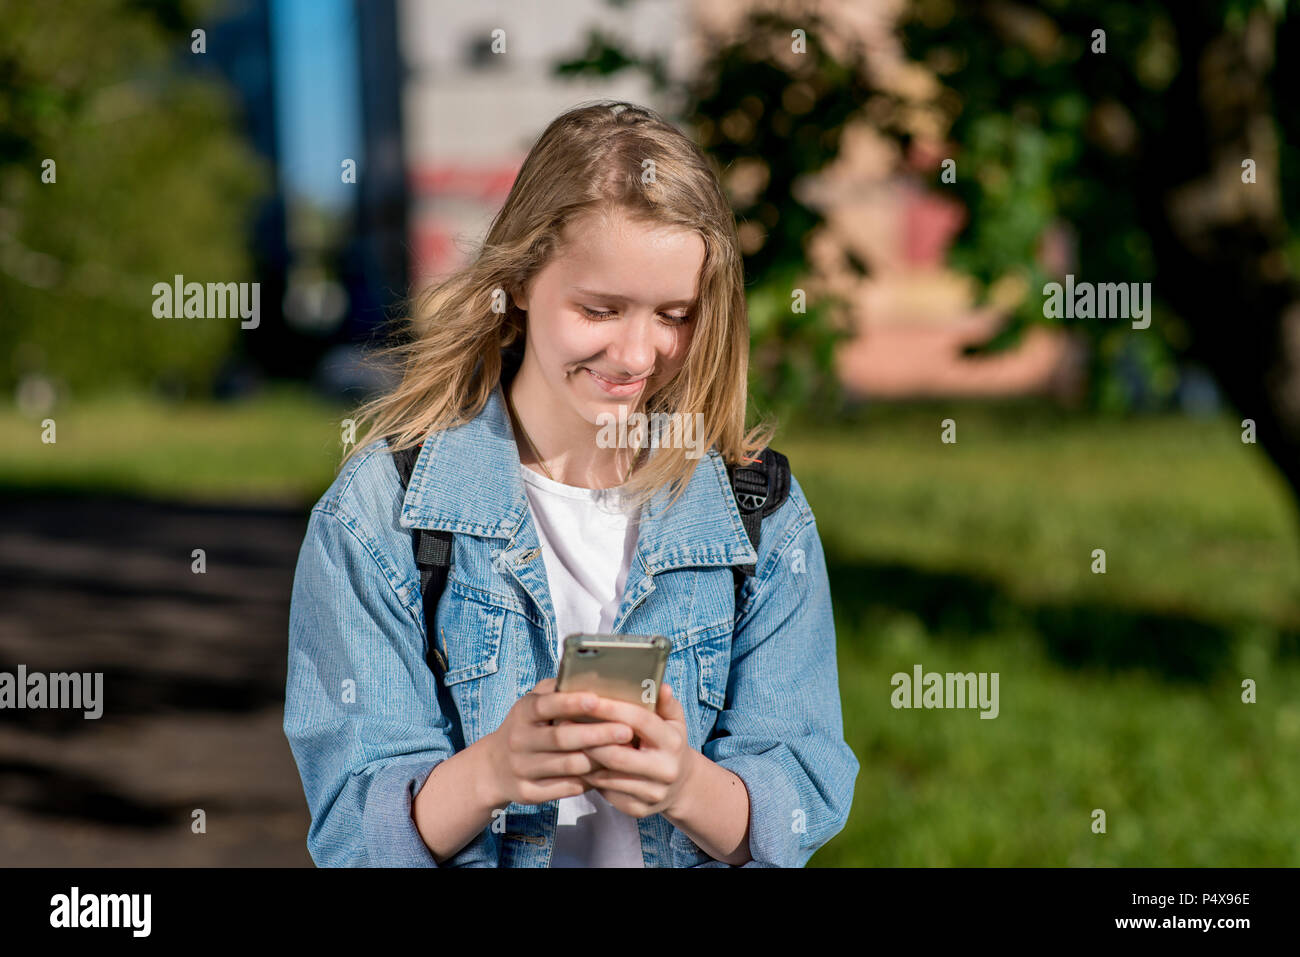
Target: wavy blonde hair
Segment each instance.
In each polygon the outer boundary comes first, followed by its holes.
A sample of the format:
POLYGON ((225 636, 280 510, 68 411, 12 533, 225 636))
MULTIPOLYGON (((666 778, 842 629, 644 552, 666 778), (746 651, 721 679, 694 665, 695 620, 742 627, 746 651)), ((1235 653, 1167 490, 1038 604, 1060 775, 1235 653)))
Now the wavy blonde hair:
MULTIPOLYGON (((604 100, 575 107, 553 120, 533 145, 473 261, 430 286, 400 322, 404 340, 375 354, 380 362, 395 361, 401 380, 394 389, 359 406, 353 418, 365 432, 340 465, 377 438, 387 439, 393 452, 422 443, 431 432, 464 424, 477 416, 502 376, 502 349, 526 340, 526 315, 510 299, 509 292, 524 288, 562 246, 565 227, 580 216, 624 211, 638 222, 694 230, 706 246, 687 357, 678 374, 637 408, 646 415, 703 412, 704 431, 698 447, 716 449, 728 465, 748 461, 769 443, 777 425, 763 421, 747 432, 749 329, 741 256, 734 215, 721 188, 715 165, 689 138, 650 109, 623 102, 604 100)), ((671 483, 671 503, 686 489, 696 465, 685 447, 660 435, 656 455, 643 455, 645 447, 633 449, 637 464, 622 490, 638 508, 671 483)))

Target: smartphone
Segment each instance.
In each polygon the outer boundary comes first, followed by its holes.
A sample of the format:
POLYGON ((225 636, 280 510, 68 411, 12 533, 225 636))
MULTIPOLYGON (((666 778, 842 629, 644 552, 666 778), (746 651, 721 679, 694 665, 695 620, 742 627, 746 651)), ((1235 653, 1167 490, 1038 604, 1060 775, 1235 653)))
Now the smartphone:
MULTIPOLYGON (((558 671, 555 690, 561 692, 589 691, 601 696, 638 704, 653 712, 656 706, 660 687, 671 648, 671 641, 663 635, 579 634, 567 635, 558 671)), ((592 717, 581 717, 568 720, 590 723, 604 720, 592 717)), ((639 739, 635 734, 631 746, 639 748, 639 739)))

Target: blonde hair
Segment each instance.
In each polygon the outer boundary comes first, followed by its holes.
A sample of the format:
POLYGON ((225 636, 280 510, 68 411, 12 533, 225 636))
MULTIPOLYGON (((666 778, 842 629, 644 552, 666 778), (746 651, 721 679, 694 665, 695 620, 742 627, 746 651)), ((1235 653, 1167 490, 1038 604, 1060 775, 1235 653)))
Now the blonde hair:
MULTIPOLYGON (((768 444, 777 426, 767 421, 745 432, 748 391, 749 328, 741 257, 734 215, 723 194, 713 162, 685 135, 650 109, 605 99, 573 108, 552 121, 530 150, 505 201, 472 262, 430 286, 402 321, 406 340, 376 353, 381 362, 395 357, 401 380, 394 389, 360 406, 353 419, 369 426, 341 464, 377 438, 386 438, 394 452, 422 443, 430 432, 464 424, 478 415, 502 376, 501 350, 526 339, 526 316, 510 299, 509 292, 524 288, 562 246, 565 227, 579 216, 625 211, 639 222, 694 230, 705 245, 689 352, 679 373, 638 408, 653 422, 657 413, 702 414, 703 434, 694 437, 700 449, 716 448, 728 465, 750 460, 768 444)), ((656 454, 643 457, 622 489, 627 500, 639 507, 670 483, 672 502, 686 489, 696 465, 682 442, 660 437, 656 454)))

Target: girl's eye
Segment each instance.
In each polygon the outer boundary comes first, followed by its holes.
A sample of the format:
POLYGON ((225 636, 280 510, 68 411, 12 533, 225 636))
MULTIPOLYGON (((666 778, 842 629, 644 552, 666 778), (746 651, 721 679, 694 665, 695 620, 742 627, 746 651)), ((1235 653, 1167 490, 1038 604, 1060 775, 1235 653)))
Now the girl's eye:
MULTIPOLYGON (((606 319, 611 316, 615 315, 615 311, 605 311, 592 309, 584 305, 580 307, 588 317, 598 320, 606 319)), ((664 318, 670 320, 670 324, 675 325, 680 325, 686 323, 692 317, 688 314, 680 315, 664 313, 660 313, 664 318)))

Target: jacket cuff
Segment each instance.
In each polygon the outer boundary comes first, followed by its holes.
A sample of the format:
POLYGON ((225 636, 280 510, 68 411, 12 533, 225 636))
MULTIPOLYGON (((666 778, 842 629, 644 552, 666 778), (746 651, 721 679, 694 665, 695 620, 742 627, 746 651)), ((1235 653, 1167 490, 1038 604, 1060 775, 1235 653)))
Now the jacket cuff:
POLYGON ((404 763, 386 765, 373 775, 366 796, 362 822, 363 835, 371 867, 438 867, 437 862, 420 835, 412 816, 413 800, 438 762, 429 765, 404 763))
POLYGON ((728 757, 716 762, 742 779, 748 791, 750 803, 749 826, 749 849, 752 860, 741 866, 750 867, 801 867, 810 855, 802 852, 799 828, 806 821, 807 810, 802 808, 798 792, 780 764, 780 755, 790 756, 783 747, 763 755, 741 754, 728 757))

